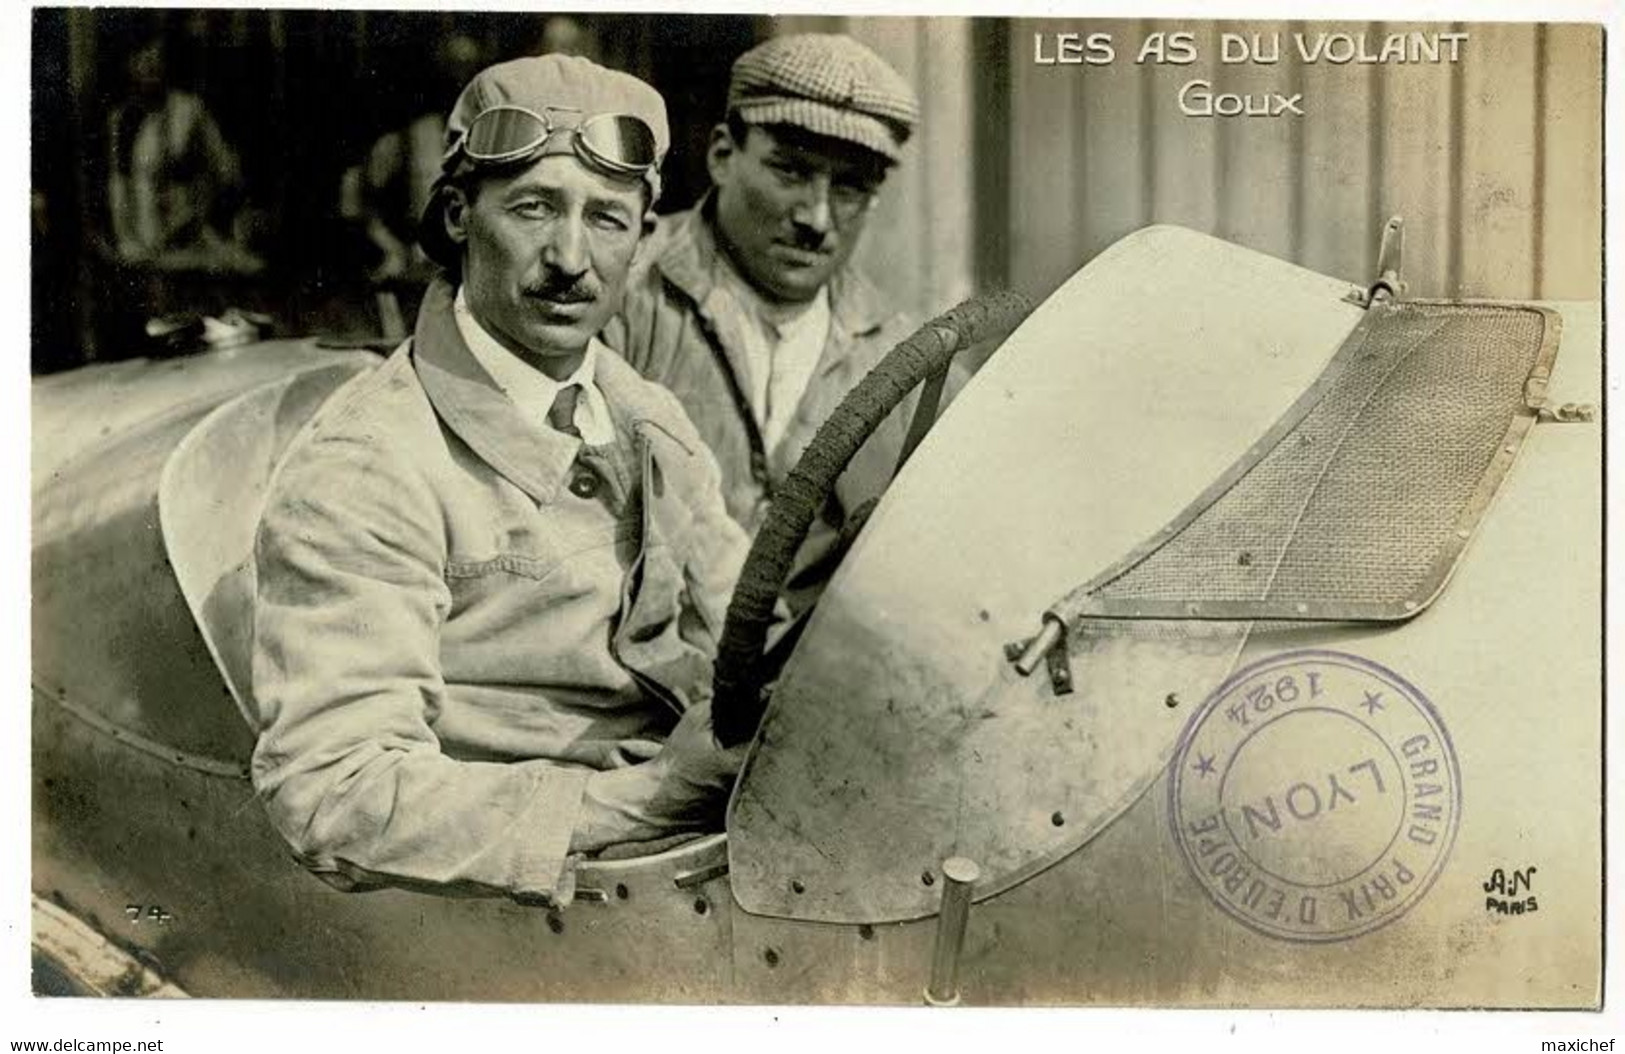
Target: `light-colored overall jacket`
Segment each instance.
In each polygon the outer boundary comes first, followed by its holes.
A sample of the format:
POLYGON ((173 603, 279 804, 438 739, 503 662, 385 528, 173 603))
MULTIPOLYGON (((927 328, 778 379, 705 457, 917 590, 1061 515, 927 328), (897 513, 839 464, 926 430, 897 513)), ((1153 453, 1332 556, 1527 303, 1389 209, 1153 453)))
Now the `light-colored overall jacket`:
MULTIPOLYGON (((842 268, 829 283, 831 326, 823 352, 781 445, 768 451, 748 400, 750 365, 732 315, 716 310, 718 247, 710 216, 712 196, 691 210, 665 217, 642 248, 627 285, 621 309, 604 331, 603 340, 646 377, 668 388, 678 397, 719 462, 728 512, 754 536, 774 496, 818 429, 855 385, 898 343, 914 332, 913 321, 887 304, 878 290, 853 267, 842 268)), ((842 534, 854 512, 881 494, 896 467, 915 400, 909 399, 860 451, 816 521, 797 559, 786 595, 791 611, 798 615, 817 597, 839 557, 842 534)))
POLYGON ((601 347, 596 378, 615 423, 617 443, 597 448, 525 418, 478 365, 455 327, 451 288, 441 280, 427 294, 414 336, 379 368, 342 388, 295 441, 276 475, 258 534, 253 690, 262 723, 252 776, 274 823, 307 866, 338 884, 382 882, 565 899, 570 895, 567 849, 589 773, 649 756, 685 707, 709 694, 714 649, 747 542, 725 510, 715 460, 675 399, 601 347))

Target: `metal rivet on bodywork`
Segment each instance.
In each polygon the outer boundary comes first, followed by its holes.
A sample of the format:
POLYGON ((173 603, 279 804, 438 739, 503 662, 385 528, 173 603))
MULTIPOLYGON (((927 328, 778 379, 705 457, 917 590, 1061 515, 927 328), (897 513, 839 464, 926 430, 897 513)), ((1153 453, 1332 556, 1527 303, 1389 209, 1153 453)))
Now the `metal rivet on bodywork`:
POLYGON ((1062 812, 1058 811, 1051 814, 1050 820, 1053 826, 1060 827, 1065 825, 1065 818, 1062 812))
POLYGON ((928 871, 923 872, 921 878, 922 883, 927 886, 932 886, 935 881, 935 876, 929 869, 928 871))
POLYGON ((804 893, 806 888, 804 883, 798 879, 793 879, 790 884, 793 892, 797 894, 801 894, 804 893))
POLYGON ((1176 693, 1169 693, 1165 698, 1164 703, 1166 707, 1172 709, 1177 707, 1180 701, 1176 693))
POLYGON ((780 954, 776 948, 768 947, 763 950, 763 959, 770 968, 776 967, 780 961, 780 954))

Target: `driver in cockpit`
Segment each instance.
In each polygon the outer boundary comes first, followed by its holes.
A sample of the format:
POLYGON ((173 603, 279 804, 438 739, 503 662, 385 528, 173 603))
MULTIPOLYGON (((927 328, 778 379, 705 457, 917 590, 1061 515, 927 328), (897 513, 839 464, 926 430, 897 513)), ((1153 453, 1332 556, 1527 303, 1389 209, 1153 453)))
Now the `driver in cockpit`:
POLYGON ((342 886, 393 884, 569 901, 572 858, 611 845, 714 825, 742 753, 717 746, 708 715, 712 658, 747 539, 725 510, 716 461, 673 395, 639 375, 596 337, 618 302, 639 240, 650 227, 669 135, 662 97, 638 78, 556 54, 487 67, 462 90, 448 121, 443 171, 422 225, 425 248, 446 272, 428 289, 414 335, 379 368, 341 390, 292 446, 275 477, 256 543, 257 595, 252 690, 262 723, 251 772, 272 820, 306 866, 342 886))

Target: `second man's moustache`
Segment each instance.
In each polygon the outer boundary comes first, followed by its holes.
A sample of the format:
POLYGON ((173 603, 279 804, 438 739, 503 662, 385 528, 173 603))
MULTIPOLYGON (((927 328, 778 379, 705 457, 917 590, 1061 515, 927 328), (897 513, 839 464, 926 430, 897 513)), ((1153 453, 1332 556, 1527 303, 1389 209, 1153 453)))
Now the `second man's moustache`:
POLYGON ((598 291, 590 285, 573 284, 555 285, 550 284, 526 287, 524 291, 527 296, 559 303, 575 303, 592 301, 598 299, 598 291))
POLYGON ((831 240, 828 235, 820 232, 794 229, 786 240, 789 244, 798 249, 809 252, 818 252, 827 251, 831 240))

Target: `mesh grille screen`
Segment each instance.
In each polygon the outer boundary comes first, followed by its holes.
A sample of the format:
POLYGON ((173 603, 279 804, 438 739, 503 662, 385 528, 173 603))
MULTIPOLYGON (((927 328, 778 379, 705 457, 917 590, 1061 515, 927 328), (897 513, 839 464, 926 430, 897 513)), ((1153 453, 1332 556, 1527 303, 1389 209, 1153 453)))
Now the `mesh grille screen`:
POLYGON ((1145 558, 1094 590, 1104 600, 1136 600, 1401 603, 1417 594, 1429 577, 1523 404, 1523 386, 1541 350, 1545 321, 1539 311, 1488 305, 1404 304, 1375 316, 1351 337, 1342 369, 1331 378, 1320 401, 1224 494, 1145 558))

